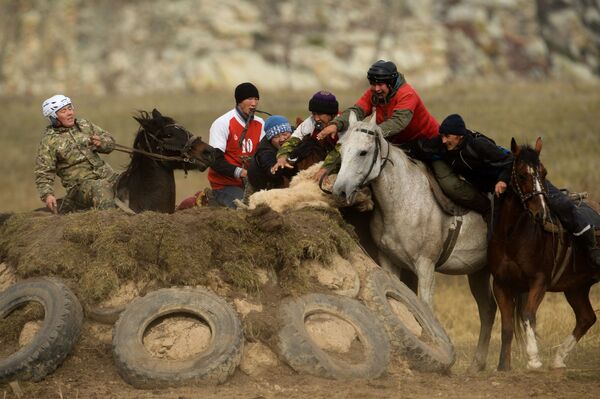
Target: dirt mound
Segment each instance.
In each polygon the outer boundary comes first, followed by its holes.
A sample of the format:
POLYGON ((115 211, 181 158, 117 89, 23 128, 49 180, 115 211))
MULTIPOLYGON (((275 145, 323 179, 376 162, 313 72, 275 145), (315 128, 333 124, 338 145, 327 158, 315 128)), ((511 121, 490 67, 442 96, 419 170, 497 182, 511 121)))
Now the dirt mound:
POLYGON ((327 265, 334 255, 346 256, 354 245, 352 233, 335 210, 307 209, 290 211, 280 216, 266 208, 258 208, 252 211, 236 211, 218 208, 185 210, 171 215, 148 212, 133 216, 126 216, 120 211, 92 211, 56 216, 45 213, 26 213, 13 215, 0 229, 0 258, 13 268, 19 278, 53 275, 65 279, 84 303, 99 303, 115 295, 119 288, 129 281, 152 281, 151 288, 204 285, 219 291, 219 285, 226 285, 245 294, 260 295, 262 274, 273 275, 278 282, 277 286, 287 293, 305 293, 310 287, 309 273, 300 267, 303 260, 313 259, 327 265))

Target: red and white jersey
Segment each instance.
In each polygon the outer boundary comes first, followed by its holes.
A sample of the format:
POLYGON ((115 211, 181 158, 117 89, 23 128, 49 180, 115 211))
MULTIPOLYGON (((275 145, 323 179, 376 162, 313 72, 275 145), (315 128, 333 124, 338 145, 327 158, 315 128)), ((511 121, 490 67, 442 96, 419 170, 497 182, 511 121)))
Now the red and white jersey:
MULTIPOLYGON (((260 141, 265 134, 264 129, 264 122, 262 118, 255 116, 250 123, 248 128, 241 143, 240 140, 245 127, 245 121, 234 108, 215 120, 211 126, 209 133, 209 144, 216 149, 223 151, 225 160, 229 163, 237 167, 242 167, 242 159, 246 157, 252 157, 256 151, 260 141)), ((238 186, 242 187, 242 183, 241 179, 227 176, 219 173, 210 168, 208 174, 208 179, 212 188, 216 190, 224 188, 226 186, 238 186)))

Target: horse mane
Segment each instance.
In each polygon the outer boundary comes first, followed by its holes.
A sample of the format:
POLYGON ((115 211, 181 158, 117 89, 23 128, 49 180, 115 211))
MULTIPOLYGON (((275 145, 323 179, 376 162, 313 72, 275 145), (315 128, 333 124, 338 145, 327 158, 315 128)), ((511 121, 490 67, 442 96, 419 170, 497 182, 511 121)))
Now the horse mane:
MULTIPOLYGON (((142 110, 138 110, 138 115, 133 117, 139 124, 139 127, 133 142, 133 148, 151 151, 151 148, 145 148, 145 132, 155 132, 167 125, 177 123, 174 119, 170 117, 161 115, 157 117, 146 111, 142 110)), ((128 177, 132 174, 136 174, 141 167, 142 169, 142 161, 145 156, 138 153, 133 153, 131 156, 131 161, 124 171, 121 180, 125 183, 128 177)))
POLYGON ((134 148, 139 148, 139 146, 143 137, 143 133, 147 131, 154 132, 158 130, 167 125, 176 123, 175 120, 170 117, 161 115, 160 117, 156 118, 152 115, 146 111, 142 110, 138 110, 138 116, 134 116, 134 118, 140 125, 136 134, 134 141, 134 148))

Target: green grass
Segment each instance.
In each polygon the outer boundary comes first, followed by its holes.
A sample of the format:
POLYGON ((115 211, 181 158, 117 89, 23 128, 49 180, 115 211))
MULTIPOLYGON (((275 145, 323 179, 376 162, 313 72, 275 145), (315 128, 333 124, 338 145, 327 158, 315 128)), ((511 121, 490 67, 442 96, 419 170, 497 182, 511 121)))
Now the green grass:
MULTIPOLYGON (((600 114, 600 87, 592 85, 575 85, 555 82, 537 83, 513 83, 509 85, 497 83, 475 83, 471 85, 447 85, 442 88, 419 90, 423 100, 434 116, 440 121, 448 114, 457 112, 463 115, 469 128, 478 130, 495 139, 498 143, 508 147, 512 136, 520 143, 525 142, 533 143, 538 135, 544 139, 542 158, 549 171, 549 176, 555 185, 581 191, 587 191, 596 199, 600 199, 600 159, 597 155, 600 149, 600 129, 596 116, 600 114)), ((77 116, 90 120, 111 132, 120 144, 131 145, 138 125, 131 117, 138 109, 149 110, 155 107, 165 114, 171 116, 195 134, 208 140, 208 130, 213 120, 233 106, 233 95, 229 92, 205 93, 160 93, 142 96, 96 97, 73 95, 77 116)), ((32 174, 37 145, 46 122, 41 115, 42 97, 0 99, 2 113, 0 157, 1 174, 0 179, 0 211, 22 211, 42 206, 35 189, 32 174)), ((308 100, 312 93, 263 92, 259 108, 272 113, 282 114, 294 120, 296 116, 306 116, 308 100)), ((178 201, 206 186, 206 173, 191 172, 186 179, 182 173, 177 173, 177 191, 178 201)), ((363 93, 364 85, 353 90, 337 94, 342 110, 350 105, 363 93)), ((128 161, 127 154, 113 153, 106 158, 115 169, 123 169, 128 161)))

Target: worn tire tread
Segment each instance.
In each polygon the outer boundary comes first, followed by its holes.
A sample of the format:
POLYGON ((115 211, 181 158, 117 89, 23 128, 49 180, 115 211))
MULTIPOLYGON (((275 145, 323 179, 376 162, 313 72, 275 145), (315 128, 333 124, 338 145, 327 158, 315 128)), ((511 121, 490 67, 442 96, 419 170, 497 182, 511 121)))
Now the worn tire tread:
POLYGON ((234 372, 241 360, 243 349, 243 334, 240 321, 235 311, 224 299, 203 288, 169 288, 155 291, 148 294, 144 297, 137 298, 128 304, 113 327, 113 355, 118 372, 124 381, 137 388, 149 389, 202 384, 219 384, 225 382, 234 372), (175 367, 169 370, 165 367, 159 371, 149 370, 145 361, 152 360, 158 363, 143 347, 143 343, 136 343, 136 337, 143 335, 138 330, 141 326, 130 328, 125 322, 133 315, 147 313, 143 318, 143 323, 148 323, 156 318, 152 315, 153 307, 162 304, 166 306, 170 304, 173 308, 166 314, 191 311, 179 303, 181 296, 201 298, 204 302, 208 301, 218 305, 225 313, 211 315, 200 309, 195 309, 208 323, 211 318, 217 324, 217 329, 229 329, 229 331, 212 331, 213 339, 211 346, 207 350, 217 344, 217 340, 227 339, 227 351, 217 354, 216 358, 208 358, 203 360, 206 364, 198 365, 194 368, 180 370, 175 367), (144 354, 136 359, 132 357, 130 349, 133 344, 144 354))
POLYGON ((399 353, 406 357, 411 368, 421 371, 436 372, 446 372, 455 362, 455 350, 448 336, 427 305, 421 300, 404 284, 400 280, 381 269, 375 269, 369 273, 363 288, 362 296, 368 308, 372 310, 383 323, 394 352, 399 353), (425 342, 421 340, 410 331, 394 313, 387 299, 388 293, 392 293, 394 299, 398 300, 406 306, 416 319, 432 342, 425 342))
POLYGON ((80 335, 83 321, 83 312, 80 304, 75 295, 60 280, 52 278, 31 278, 17 283, 0 293, 0 315, 8 314, 19 304, 33 301, 41 303, 45 310, 44 323, 31 342, 7 358, 0 359, 0 382, 7 382, 15 380, 29 380, 38 381, 54 371, 65 359, 73 349, 80 335))

